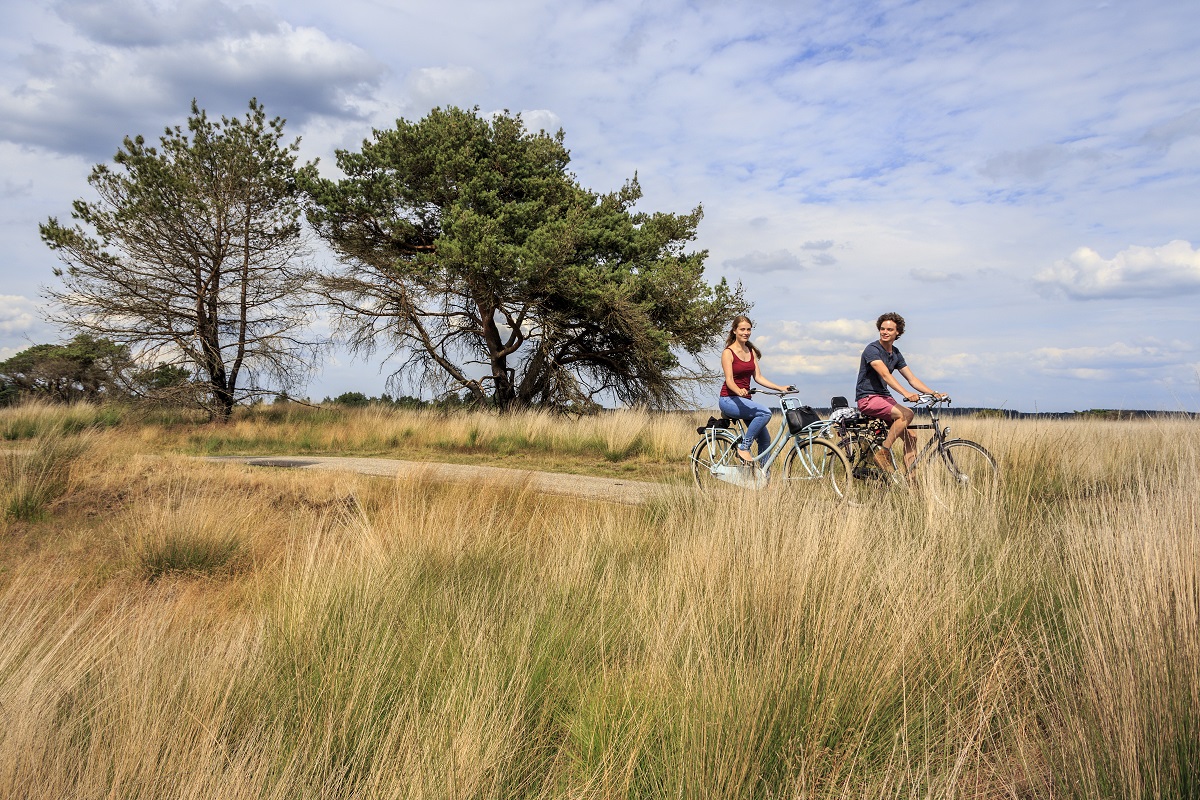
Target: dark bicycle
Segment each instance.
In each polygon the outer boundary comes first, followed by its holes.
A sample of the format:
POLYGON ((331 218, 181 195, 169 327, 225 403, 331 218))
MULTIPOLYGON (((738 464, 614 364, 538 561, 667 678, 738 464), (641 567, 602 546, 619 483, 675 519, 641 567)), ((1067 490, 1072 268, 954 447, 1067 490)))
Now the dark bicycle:
POLYGON ((861 502, 867 498, 862 486, 874 486, 880 489, 897 486, 923 489, 944 506, 955 499, 970 498, 989 501, 994 499, 1000 487, 1000 470, 994 457, 980 443, 960 438, 950 438, 950 427, 941 425, 938 414, 938 405, 951 403, 951 398, 922 394, 913 410, 927 410, 931 419, 928 424, 909 424, 908 432, 933 431, 931 436, 910 466, 898 464, 891 450, 885 450, 895 469, 889 472, 877 465, 875 453, 881 450, 890 424, 883 420, 868 418, 848 406, 844 398, 833 398, 834 412, 814 434, 835 441, 850 463, 853 477, 861 485, 852 492, 851 502, 861 502), (939 462, 946 468, 922 470, 922 466, 933 461, 939 462))

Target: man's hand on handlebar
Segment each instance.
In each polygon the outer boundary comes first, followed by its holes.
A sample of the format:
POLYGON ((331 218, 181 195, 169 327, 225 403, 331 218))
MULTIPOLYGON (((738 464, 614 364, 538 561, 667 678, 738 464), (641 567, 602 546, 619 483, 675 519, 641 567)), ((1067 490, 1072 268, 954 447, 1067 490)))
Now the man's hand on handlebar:
POLYGON ((926 394, 912 395, 918 399, 912 400, 906 394, 906 400, 909 402, 924 404, 932 404, 942 402, 949 404, 952 401, 948 394, 939 392, 933 392, 926 394))

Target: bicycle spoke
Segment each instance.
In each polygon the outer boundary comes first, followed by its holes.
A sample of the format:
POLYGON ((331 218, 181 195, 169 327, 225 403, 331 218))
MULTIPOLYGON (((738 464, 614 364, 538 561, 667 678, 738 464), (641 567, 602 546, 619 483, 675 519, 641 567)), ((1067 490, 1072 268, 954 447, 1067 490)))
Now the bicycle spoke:
POLYGON ((848 499, 854 491, 854 482, 851 477, 849 464, 842 453, 834 443, 825 439, 802 439, 788 454, 784 463, 782 480, 786 491, 797 496, 812 497, 842 501, 848 499))
POLYGON ((692 472, 695 482, 702 490, 709 491, 719 486, 730 485, 719 478, 720 470, 742 468, 734 450, 736 446, 734 437, 717 433, 711 435, 707 435, 696 444, 691 453, 692 472))
POLYGON ((947 442, 943 447, 940 455, 929 462, 919 471, 920 481, 934 498, 945 505, 961 501, 993 502, 997 496, 1000 484, 998 466, 986 449, 976 443, 960 439, 947 442))

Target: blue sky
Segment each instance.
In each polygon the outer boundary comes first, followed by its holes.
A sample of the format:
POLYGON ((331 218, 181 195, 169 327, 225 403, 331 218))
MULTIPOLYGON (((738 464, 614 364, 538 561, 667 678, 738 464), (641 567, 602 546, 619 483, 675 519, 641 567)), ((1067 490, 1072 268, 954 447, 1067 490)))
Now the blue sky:
MULTIPOLYGON (((1188 0, 1089 3, 1044 0, 997 3, 909 2, 586 2, 582 0, 258 3, 68 0, 44 5, 6 3, 0 88, 0 359, 32 344, 64 338, 41 319, 41 287, 52 283, 56 257, 38 240, 37 225, 51 215, 67 217, 72 199, 89 197, 86 177, 93 164, 110 159, 125 134, 156 138, 164 126, 182 123, 193 96, 212 115, 240 115, 253 95, 303 139, 302 154, 331 175, 334 148, 355 148, 375 129, 447 104, 520 111, 531 128, 564 129, 575 174, 594 191, 614 190, 636 172, 645 192, 644 210, 706 210, 696 247, 709 249, 708 272, 744 283, 769 379, 796 383, 814 405, 852 391, 858 357, 881 311, 899 310, 909 322, 901 346, 918 376, 963 404, 1050 411, 1100 407, 1200 410, 1200 349, 1191 333, 1200 299, 1200 4, 1188 0)), ((313 398, 354 390, 379 394, 392 365, 354 359, 334 356, 307 386, 313 398)))

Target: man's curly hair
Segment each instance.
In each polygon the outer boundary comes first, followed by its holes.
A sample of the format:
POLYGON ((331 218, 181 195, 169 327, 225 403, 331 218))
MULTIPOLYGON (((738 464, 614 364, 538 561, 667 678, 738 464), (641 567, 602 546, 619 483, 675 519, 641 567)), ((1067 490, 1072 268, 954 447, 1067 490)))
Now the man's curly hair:
POLYGON ((896 339, 900 338, 905 331, 905 320, 901 315, 895 312, 888 312, 879 316, 876 322, 876 327, 878 331, 885 321, 891 321, 895 323, 897 330, 896 339))

